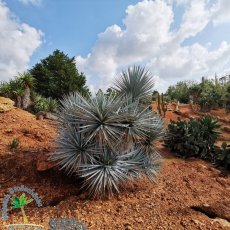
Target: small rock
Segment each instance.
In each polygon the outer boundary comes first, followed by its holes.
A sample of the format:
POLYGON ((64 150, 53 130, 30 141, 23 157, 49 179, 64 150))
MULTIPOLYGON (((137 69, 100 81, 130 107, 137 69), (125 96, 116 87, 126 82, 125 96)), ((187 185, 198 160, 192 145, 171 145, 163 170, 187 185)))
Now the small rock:
POLYGON ((193 222, 197 225, 206 225, 198 220, 194 219, 193 219, 192 222, 193 222))
POLYGON ((137 217, 136 222, 141 223, 145 222, 144 221, 141 217, 139 218, 138 219, 137 217))
POLYGON ((25 182, 28 178, 25 176, 23 176, 20 180, 20 182, 25 182))
POLYGON ((39 140, 37 141, 43 141, 44 139, 44 138, 40 132, 36 132, 35 137, 37 139, 39 140))
POLYGON ((222 130, 228 132, 226 133, 230 133, 230 127, 226 126, 225 125, 222 129, 222 130))
POLYGON ((55 163, 53 162, 48 161, 48 156, 46 154, 42 153, 38 156, 37 161, 36 167, 37 171, 45 171, 50 169, 54 167, 55 165, 55 163))
POLYGON ((125 226, 125 230, 132 230, 132 228, 130 224, 129 223, 125 223, 124 226, 125 226))
POLYGON ((227 221, 227 220, 219 218, 214 218, 216 219, 212 220, 212 222, 217 222, 223 226, 224 227, 230 227, 230 222, 227 221))

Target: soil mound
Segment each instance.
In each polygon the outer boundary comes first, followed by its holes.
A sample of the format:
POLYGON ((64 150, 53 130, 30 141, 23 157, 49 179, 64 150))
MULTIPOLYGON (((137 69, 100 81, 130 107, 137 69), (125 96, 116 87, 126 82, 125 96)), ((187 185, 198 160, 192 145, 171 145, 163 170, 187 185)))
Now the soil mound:
POLYGON ((3 97, 0 97, 0 112, 5 112, 10 110, 14 108, 14 101, 11 100, 11 99, 3 97))

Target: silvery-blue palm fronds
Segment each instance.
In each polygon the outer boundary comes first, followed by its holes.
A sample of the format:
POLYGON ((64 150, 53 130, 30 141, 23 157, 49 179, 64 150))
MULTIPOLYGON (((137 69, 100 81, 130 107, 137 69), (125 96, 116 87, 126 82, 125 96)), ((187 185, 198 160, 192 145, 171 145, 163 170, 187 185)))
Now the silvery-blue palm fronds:
POLYGON ((87 142, 87 139, 85 134, 81 132, 79 132, 79 128, 76 126, 68 124, 65 125, 67 126, 60 128, 58 135, 58 138, 56 142, 56 152, 51 155, 50 160, 57 161, 59 166, 63 169, 69 174, 77 173, 76 172, 82 164, 90 163, 93 163, 95 160, 95 156, 97 153, 97 148, 96 144, 92 142, 90 143, 87 142))
POLYGON ((119 94, 105 95, 101 91, 94 96, 84 98, 77 92, 66 95, 60 103, 60 107, 58 112, 59 122, 59 134, 57 139, 56 150, 51 156, 51 160, 56 161, 59 166, 68 173, 77 175, 84 179, 83 186, 91 195, 100 197, 118 192, 125 181, 132 181, 146 175, 152 180, 155 178, 159 165, 160 156, 154 146, 154 141, 160 138, 163 133, 163 125, 160 117, 147 108, 144 108, 140 101, 151 93, 153 82, 151 75, 143 68, 134 66, 133 68, 129 68, 127 73, 123 72, 116 84, 119 94))
POLYGON ((84 180, 83 188, 89 191, 90 195, 100 197, 107 195, 113 195, 114 192, 119 192, 121 186, 124 186, 124 183, 128 181, 133 181, 134 179, 141 178, 142 175, 148 175, 149 179, 154 180, 160 165, 160 156, 158 155, 154 160, 143 152, 141 148, 137 148, 129 153, 123 154, 111 152, 108 148, 104 148, 102 154, 96 157, 96 162, 89 164, 83 164, 81 168, 78 173, 84 180))
POLYGON ((154 82, 151 73, 140 66, 132 66, 134 67, 129 67, 127 71, 123 71, 120 75, 120 76, 116 78, 115 83, 115 88, 117 92, 121 95, 126 95, 131 97, 133 101, 143 99, 148 97, 151 96, 153 90, 154 82))

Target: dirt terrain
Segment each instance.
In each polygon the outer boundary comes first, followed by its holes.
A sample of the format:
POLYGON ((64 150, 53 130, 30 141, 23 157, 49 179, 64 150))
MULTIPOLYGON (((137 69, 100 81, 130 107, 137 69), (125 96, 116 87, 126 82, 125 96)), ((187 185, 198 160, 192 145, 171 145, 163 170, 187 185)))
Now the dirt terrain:
MULTIPOLYGON (((19 109, 14 109, 0 114, 0 203, 2 207, 3 199, 9 188, 22 185, 35 190, 44 204, 39 209, 34 202, 24 207, 30 223, 43 224, 49 230, 49 219, 56 217, 72 217, 80 219, 88 229, 94 230, 107 229, 142 230, 146 229, 185 230, 196 229, 205 230, 230 229, 230 178, 228 173, 204 161, 195 159, 184 160, 176 158, 166 149, 162 147, 161 143, 157 143, 157 147, 163 154, 162 167, 156 182, 152 183, 145 178, 132 185, 125 185, 120 195, 104 200, 91 200, 79 187, 80 181, 66 176, 56 168, 46 162, 46 156, 54 150, 54 142, 56 134, 56 126, 54 122, 49 120, 36 120, 34 115, 19 109), (9 149, 8 144, 15 138, 19 138, 20 144, 19 149, 13 151, 9 149)), ((9 220, 5 221, 0 220, 0 229, 4 229, 5 224, 22 222, 22 216, 20 210, 9 210, 9 220)), ((174 119, 178 117, 175 113, 167 112, 165 120, 174 119)))

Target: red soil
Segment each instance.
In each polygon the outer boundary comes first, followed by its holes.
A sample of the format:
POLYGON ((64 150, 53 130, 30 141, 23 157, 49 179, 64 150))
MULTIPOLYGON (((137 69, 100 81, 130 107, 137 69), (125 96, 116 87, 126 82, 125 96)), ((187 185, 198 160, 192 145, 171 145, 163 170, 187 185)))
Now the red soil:
MULTIPOLYGON (((48 229, 49 219, 55 217, 72 217, 79 218, 91 230, 110 229, 131 229, 140 230, 144 229, 187 230, 201 229, 206 230, 229 229, 230 215, 230 177, 209 163, 195 159, 185 160, 176 158, 158 142, 157 146, 164 156, 162 168, 157 179, 156 183, 151 183, 145 178, 131 185, 126 185, 120 195, 104 200, 91 200, 83 193, 79 191, 79 181, 68 177, 55 168, 38 172, 36 163, 40 156, 53 151, 53 143, 56 133, 54 122, 46 120, 37 121, 33 115, 19 109, 15 109, 8 112, 0 113, 0 205, 9 188, 22 185, 35 190, 43 202, 43 207, 37 208, 34 202, 24 208, 30 222, 44 225, 48 229), (12 153, 7 146, 14 137, 18 137, 20 141, 20 148, 12 153), (10 181, 2 182, 10 178, 10 181)), ((14 210, 9 212, 9 219, 4 222, 0 220, 0 229, 5 229, 3 224, 22 222, 21 211, 14 210)), ((166 119, 176 119, 177 115, 171 112, 166 112, 166 119)))

